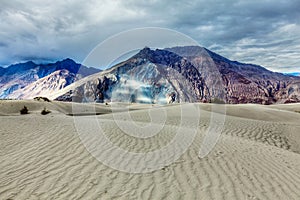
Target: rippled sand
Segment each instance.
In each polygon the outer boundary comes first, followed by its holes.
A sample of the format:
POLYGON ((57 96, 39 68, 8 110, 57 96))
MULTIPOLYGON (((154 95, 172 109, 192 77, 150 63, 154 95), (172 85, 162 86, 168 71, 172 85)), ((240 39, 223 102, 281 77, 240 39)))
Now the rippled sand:
MULTIPOLYGON (((200 147, 207 130, 210 126, 211 104, 196 104, 195 109, 200 109, 200 122, 196 125, 187 123, 180 124, 181 118, 181 109, 180 105, 160 107, 149 105, 129 105, 131 119, 141 126, 146 126, 150 120, 149 109, 164 109, 168 116, 162 131, 150 138, 136 138, 125 133, 119 128, 114 116, 111 112, 111 105, 97 105, 96 110, 97 116, 90 116, 93 105, 76 105, 76 119, 88 121, 94 119, 98 120, 107 137, 114 145, 131 152, 150 152, 162 148, 170 142, 180 126, 197 129, 197 134, 192 144, 175 162, 148 173, 128 173, 117 170, 103 164, 90 154, 82 142, 77 132, 72 114, 72 107, 71 103, 24 101, 0 101, 0 199, 64 199, 172 199, 231 199, 300 199, 300 115, 300 104, 264 106, 258 105, 227 105, 227 114, 222 134, 216 146, 207 156, 202 159, 198 157, 200 147), (25 105, 29 108, 30 114, 21 116, 18 111, 25 105), (53 112, 43 117, 39 112, 45 107, 53 112)), ((119 121, 128 113, 121 109, 116 109, 119 121)), ((123 165, 128 165, 127 161, 123 163, 124 157, 111 157, 123 165)), ((151 162, 158 163, 165 158, 155 157, 151 162)), ((103 154, 110 156, 109 152, 104 149, 103 154)), ((124 124, 128 120, 124 117, 124 124)))

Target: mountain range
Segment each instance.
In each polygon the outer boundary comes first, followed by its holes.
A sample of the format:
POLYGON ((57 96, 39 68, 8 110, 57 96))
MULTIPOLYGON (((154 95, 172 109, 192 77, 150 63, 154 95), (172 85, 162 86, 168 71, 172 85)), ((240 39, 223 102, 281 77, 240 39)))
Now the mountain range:
POLYGON ((232 61, 205 48, 193 46, 186 46, 154 50, 146 47, 130 58, 100 72, 95 69, 82 66, 69 59, 48 65, 39 65, 29 62, 0 69, 1 79, 0 84, 0 97, 19 98, 32 98, 38 95, 46 96, 52 99, 67 101, 88 102, 124 101, 128 102, 151 103, 196 102, 237 103, 253 103, 264 104, 300 102, 300 77, 282 74, 270 71, 260 66, 232 61), (46 71, 47 66, 51 69, 46 71))
POLYGON ((31 61, 23 63, 8 66, 7 68, 0 68, 0 98, 21 98, 25 99, 32 98, 39 95, 45 96, 53 91, 57 91, 84 77, 88 76, 95 73, 99 72, 100 70, 93 68, 89 68, 77 63, 70 59, 66 59, 55 63, 43 64, 37 64, 31 61))
POLYGON ((286 75, 299 76, 300 76, 300 72, 288 72, 290 73, 285 73, 286 75))

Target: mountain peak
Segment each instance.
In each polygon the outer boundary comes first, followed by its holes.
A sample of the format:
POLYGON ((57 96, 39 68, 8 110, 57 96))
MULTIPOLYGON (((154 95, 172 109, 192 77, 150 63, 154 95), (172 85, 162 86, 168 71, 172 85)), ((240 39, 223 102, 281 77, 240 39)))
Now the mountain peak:
POLYGON ((145 52, 150 52, 151 50, 152 49, 147 46, 146 46, 140 51, 145 52))
POLYGON ((153 57, 154 51, 155 50, 152 50, 148 47, 144 47, 144 48, 140 50, 137 54, 132 57, 134 58, 138 58, 147 59, 151 59, 153 57))
POLYGON ((167 65, 171 63, 179 62, 182 58, 182 57, 173 52, 162 49, 151 50, 149 47, 145 47, 132 57, 134 59, 145 59, 149 61, 150 62, 154 63, 167 65))
MULTIPOLYGON (((118 97, 120 101, 128 99, 124 94, 130 94, 135 88, 138 81, 141 86, 134 99, 144 102, 145 98, 152 102, 158 102, 162 99, 169 97, 175 98, 177 102, 197 102, 201 101, 206 102, 216 98, 228 103, 257 103, 264 104, 279 103, 300 102, 299 96, 300 78, 272 72, 260 66, 249 64, 245 64, 230 60, 202 47, 196 46, 180 46, 176 47, 163 49, 152 49, 145 47, 132 57, 102 72, 96 76, 92 76, 86 80, 86 93, 83 97, 87 97, 91 99, 111 100, 113 92, 118 97)), ((57 87, 52 88, 62 88, 71 83, 77 78, 77 73, 82 77, 98 72, 97 70, 85 67, 69 58, 53 63, 37 65, 31 61, 16 65, 0 70, 1 77, 0 82, 4 85, 0 90, 0 97, 7 97, 19 88, 21 93, 26 92, 23 88, 29 84, 37 85, 36 79, 40 79, 44 77, 57 87), (61 80, 67 80, 66 84, 56 85, 61 80)), ((82 94, 81 85, 78 89, 78 94, 82 94)), ((76 91, 76 84, 74 84, 72 90, 76 91)), ((41 89, 45 88, 43 84, 39 84, 41 89)), ((32 93, 31 89, 28 93, 32 93)))
POLYGON ((70 58, 67 58, 62 61, 63 62, 76 62, 70 58))
POLYGON ((36 63, 32 61, 28 61, 23 64, 32 65, 36 65, 36 63))
POLYGON ((69 58, 67 58, 60 61, 55 62, 58 63, 69 64, 73 64, 72 65, 77 63, 73 60, 69 58))

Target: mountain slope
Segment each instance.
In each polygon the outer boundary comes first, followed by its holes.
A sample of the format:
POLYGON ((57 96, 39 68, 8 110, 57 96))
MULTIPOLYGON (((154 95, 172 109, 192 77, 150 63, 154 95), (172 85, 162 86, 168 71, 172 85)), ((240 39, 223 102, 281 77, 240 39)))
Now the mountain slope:
POLYGON ((101 72, 97 78, 94 77, 79 84, 74 83, 74 84, 68 88, 73 91, 68 93, 69 96, 62 96, 58 98, 59 100, 68 99, 72 96, 74 101, 97 101, 102 102, 106 100, 135 102, 144 103, 156 103, 179 102, 193 102, 206 100, 209 96, 209 91, 199 71, 186 59, 174 53, 164 50, 152 50, 148 48, 145 48, 131 58, 105 71, 101 72))
POLYGON ((256 103, 265 104, 289 102, 291 100, 296 102, 300 101, 299 95, 300 94, 299 87, 300 78, 288 76, 280 73, 272 72, 258 65, 245 64, 230 60, 219 55, 207 49, 199 47, 177 47, 166 49, 187 58, 203 75, 207 85, 209 85, 212 92, 213 86, 219 88, 224 88, 225 96, 215 95, 211 95, 222 99, 229 103, 256 103), (222 79, 216 84, 211 84, 217 79, 222 79), (287 90, 287 88, 290 88, 286 96, 284 91, 287 90), (215 77, 217 73, 218 77, 215 77))
POLYGON ((100 102, 107 101, 120 101, 150 103, 185 102, 206 102, 213 101, 231 103, 255 103, 264 104, 281 103, 300 102, 300 78, 272 72, 258 65, 245 64, 230 60, 206 49, 201 47, 188 46, 186 47, 177 47, 160 50, 161 49, 152 50, 146 47, 129 59, 116 65, 111 68, 73 84, 67 87, 63 92, 59 92, 53 98, 60 100, 70 100, 82 102, 87 101, 96 101, 100 102))
POLYGON ((57 63, 44 64, 38 65, 31 61, 23 63, 12 65, 6 68, 2 68, 0 71, 0 98, 10 98, 13 96, 12 93, 17 90, 21 90, 28 85, 56 71, 61 70, 68 70, 72 74, 77 74, 78 78, 84 77, 94 73, 99 72, 99 70, 92 68, 88 68, 77 63, 70 59, 64 59, 66 60, 55 62, 57 63))
POLYGON ((28 85, 21 89, 15 91, 11 94, 9 96, 10 98, 25 99, 32 99, 37 96, 44 96, 46 97, 51 94, 60 90, 69 85, 77 80, 76 76, 77 75, 65 69, 63 70, 58 70, 34 82, 28 85))

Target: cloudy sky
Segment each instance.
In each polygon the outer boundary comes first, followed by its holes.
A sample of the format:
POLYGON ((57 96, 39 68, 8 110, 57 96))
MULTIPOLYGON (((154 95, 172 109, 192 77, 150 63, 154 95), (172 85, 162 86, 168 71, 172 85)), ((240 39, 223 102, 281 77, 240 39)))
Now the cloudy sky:
POLYGON ((0 66, 5 66, 9 64, 23 61, 32 60, 39 62, 48 62, 69 57, 81 63, 94 47, 111 36, 130 29, 146 27, 159 27, 171 29, 181 32, 196 40, 199 44, 228 58, 234 60, 262 65, 272 70, 282 72, 289 72, 300 71, 300 0, 214 0, 210 1, 194 0, 185 1, 159 0, 125 0, 121 1, 101 0, 96 1, 78 0, 57 1, 53 0, 9 0, 0 0, 0 66))

